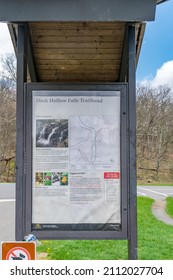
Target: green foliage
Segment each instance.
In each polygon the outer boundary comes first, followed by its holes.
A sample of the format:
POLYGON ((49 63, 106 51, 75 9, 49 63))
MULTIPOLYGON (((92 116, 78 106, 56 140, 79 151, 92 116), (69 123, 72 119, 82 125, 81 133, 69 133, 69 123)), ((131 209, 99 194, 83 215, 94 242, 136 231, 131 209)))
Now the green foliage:
POLYGON ((166 202, 167 200, 166 210, 167 214, 171 217, 173 218, 173 197, 167 197, 166 202))
MULTIPOLYGON (((151 209, 153 200, 149 198, 138 197, 138 247, 139 259, 148 260, 160 260, 173 259, 173 227, 166 225, 162 222, 158 221, 152 214, 151 209)), ((48 259, 61 260, 113 260, 128 259, 127 248, 127 241, 116 240, 112 240, 92 241, 84 240, 86 241, 71 241, 68 240, 64 241, 42 241, 42 245, 36 249, 40 252, 48 252, 48 259)))

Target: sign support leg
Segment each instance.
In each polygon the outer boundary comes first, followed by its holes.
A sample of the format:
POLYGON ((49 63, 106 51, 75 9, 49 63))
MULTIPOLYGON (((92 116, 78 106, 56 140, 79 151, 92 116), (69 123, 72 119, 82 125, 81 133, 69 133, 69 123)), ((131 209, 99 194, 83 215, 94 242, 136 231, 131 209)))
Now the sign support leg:
POLYGON ((24 235, 24 205, 25 201, 23 187, 24 189, 24 156, 25 158, 24 151, 24 130, 25 132, 24 123, 24 84, 27 80, 27 39, 26 28, 25 24, 18 24, 18 33, 17 56, 17 100, 16 102, 17 106, 16 129, 17 133, 16 138, 16 222, 15 237, 17 241, 22 240, 24 235))
POLYGON ((128 99, 129 117, 129 173, 129 205, 128 228, 128 234, 129 238, 128 243, 128 256, 130 260, 137 260, 137 203, 136 170, 136 73, 136 55, 135 32, 135 25, 129 25, 128 28, 128 73, 129 95, 128 99))

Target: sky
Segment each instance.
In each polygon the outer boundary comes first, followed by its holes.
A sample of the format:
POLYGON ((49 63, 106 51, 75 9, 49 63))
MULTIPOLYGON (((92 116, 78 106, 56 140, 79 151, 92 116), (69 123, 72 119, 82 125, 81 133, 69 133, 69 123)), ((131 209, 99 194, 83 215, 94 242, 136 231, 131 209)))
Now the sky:
POLYGON ((10 37, 7 25, 4 23, 0 23, 0 55, 4 55, 6 53, 10 53, 14 52, 11 39, 10 38, 10 37))
MULTIPOLYGON (((155 86, 166 84, 172 88, 173 88, 173 30, 172 32, 173 24, 173 0, 170 0, 157 6, 156 13, 155 21, 147 23, 146 28, 145 34, 138 63, 137 70, 137 82, 149 81, 155 86)), ((0 56, 6 53, 13 52, 13 49, 8 30, 6 24, 0 23, 0 56)))
POLYGON ((155 21, 147 23, 139 60, 137 68, 137 80, 140 81, 148 80, 156 86, 159 85, 168 84, 173 89, 173 30, 172 32, 173 24, 173 0, 170 0, 157 6, 156 13, 155 21))

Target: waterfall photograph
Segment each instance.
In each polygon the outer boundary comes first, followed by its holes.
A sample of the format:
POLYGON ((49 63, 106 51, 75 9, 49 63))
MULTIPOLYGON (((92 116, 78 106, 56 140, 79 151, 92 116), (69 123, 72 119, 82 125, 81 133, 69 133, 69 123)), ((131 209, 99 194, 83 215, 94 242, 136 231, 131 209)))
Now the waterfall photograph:
POLYGON ((68 120, 66 119, 55 120, 55 119, 44 119, 40 120, 36 120, 36 146, 37 148, 41 147, 60 148, 64 148, 68 147, 68 120))

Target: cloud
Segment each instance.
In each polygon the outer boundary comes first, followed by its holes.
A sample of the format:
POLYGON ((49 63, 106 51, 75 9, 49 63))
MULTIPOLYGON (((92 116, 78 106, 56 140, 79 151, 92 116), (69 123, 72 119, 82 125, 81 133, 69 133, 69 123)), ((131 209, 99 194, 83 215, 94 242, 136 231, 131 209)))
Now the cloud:
POLYGON ((157 69, 156 75, 153 80, 150 80, 152 86, 155 87, 162 85, 168 85, 172 90, 173 88, 173 60, 165 62, 158 70, 157 69))
POLYGON ((14 52, 14 50, 12 44, 12 43, 8 29, 7 24, 3 23, 0 23, 0 55, 4 55, 6 53, 10 53, 14 52))

